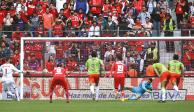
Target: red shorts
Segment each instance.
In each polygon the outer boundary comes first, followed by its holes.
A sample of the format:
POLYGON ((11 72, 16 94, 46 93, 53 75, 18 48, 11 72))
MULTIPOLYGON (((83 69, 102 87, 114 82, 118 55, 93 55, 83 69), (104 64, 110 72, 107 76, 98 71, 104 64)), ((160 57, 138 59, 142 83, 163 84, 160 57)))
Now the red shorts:
POLYGON ((54 77, 52 80, 50 88, 50 92, 52 92, 57 85, 61 85, 65 90, 67 92, 68 91, 68 87, 67 80, 63 77, 54 77))
POLYGON ((99 82, 99 74, 91 74, 87 77, 89 78, 89 82, 92 83, 98 84, 99 82))
POLYGON ((114 77, 114 87, 116 90, 117 88, 118 90, 119 84, 120 86, 123 90, 125 82, 125 77, 114 77))
POLYGON ((170 72, 166 71, 168 72, 163 72, 160 77, 160 80, 161 82, 165 80, 169 80, 171 75, 170 76, 170 72))
POLYGON ((172 82, 176 81, 180 81, 180 79, 181 75, 176 73, 171 73, 170 81, 172 82))

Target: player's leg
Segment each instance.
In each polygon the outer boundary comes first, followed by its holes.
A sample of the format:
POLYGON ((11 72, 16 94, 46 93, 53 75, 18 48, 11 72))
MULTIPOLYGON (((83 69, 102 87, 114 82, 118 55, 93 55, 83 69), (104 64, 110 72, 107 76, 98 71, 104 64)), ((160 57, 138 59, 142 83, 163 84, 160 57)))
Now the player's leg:
POLYGON ((163 72, 165 73, 162 73, 160 77, 161 85, 161 101, 164 102, 165 102, 166 98, 166 86, 168 81, 169 75, 169 73, 167 72, 163 72))
POLYGON ((68 86, 67 79, 62 78, 60 82, 62 83, 60 85, 65 89, 66 99, 67 101, 65 102, 69 103, 70 102, 69 97, 69 91, 68 86))
POLYGON ((97 73, 94 78, 95 84, 96 93, 96 97, 95 99, 97 102, 99 95, 99 75, 97 73))
POLYGON ((50 103, 52 103, 52 98, 54 89, 56 86, 56 80, 54 78, 51 83, 51 85, 49 89, 50 99, 50 103))
POLYGON ((17 101, 21 101, 20 100, 18 89, 16 86, 14 81, 12 81, 11 80, 10 85, 14 90, 14 91, 17 101))
POLYGON ((117 99, 119 94, 118 90, 119 84, 119 78, 118 77, 114 77, 114 87, 115 99, 117 99))
POLYGON ((126 77, 121 77, 119 84, 120 84, 121 93, 121 97, 124 98, 125 95, 124 90, 125 78, 126 77))
POLYGON ((173 101, 175 101, 176 100, 179 93, 178 84, 177 83, 180 78, 178 74, 172 74, 171 77, 171 79, 170 79, 172 83, 174 91, 173 94, 173 101))
POLYGON ((89 75, 88 79, 89 77, 90 92, 91 90, 93 100, 95 100, 95 89, 94 76, 93 74, 89 75))

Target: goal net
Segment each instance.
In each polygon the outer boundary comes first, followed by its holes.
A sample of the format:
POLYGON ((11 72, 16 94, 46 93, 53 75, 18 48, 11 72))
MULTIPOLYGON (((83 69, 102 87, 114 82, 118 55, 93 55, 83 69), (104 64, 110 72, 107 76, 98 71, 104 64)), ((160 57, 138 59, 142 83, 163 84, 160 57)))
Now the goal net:
MULTIPOLYGON (((20 63, 20 69, 23 71, 29 71, 34 73, 26 74, 22 74, 20 78, 16 78, 16 82, 20 85, 20 94, 21 98, 40 99, 48 99, 49 91, 49 87, 51 82, 52 76, 49 74, 45 74, 44 71, 52 71, 53 67, 60 63, 72 73, 68 77, 68 82, 70 90, 70 95, 71 99, 90 99, 91 95, 89 91, 89 87, 88 83, 87 72, 85 65, 86 60, 91 57, 91 51, 96 51, 98 57, 102 59, 105 64, 105 74, 102 74, 100 81, 100 90, 101 90, 99 98, 105 100, 114 99, 114 92, 112 91, 114 86, 114 78, 109 78, 111 66, 115 61, 115 55, 118 54, 122 55, 123 61, 127 66, 128 72, 126 77, 125 86, 137 86, 140 82, 148 77, 154 77, 153 87, 155 90, 155 94, 154 98, 159 100, 159 91, 160 87, 159 80, 154 73, 151 64, 159 62, 164 64, 167 66, 168 62, 172 60, 173 54, 177 54, 180 56, 180 60, 184 63, 185 67, 185 76, 193 76, 194 64, 194 59, 193 55, 194 51, 194 37, 99 37, 85 38, 55 37, 50 38, 28 37, 21 38, 20 63)), ((191 87, 190 83, 194 81, 194 77, 185 77, 185 80, 181 82, 180 87, 181 91, 180 100, 185 100, 185 98, 194 96, 194 91, 191 87)), ((64 91, 61 87, 57 87, 54 92, 54 99, 65 98, 64 91)), ((169 94, 168 99, 171 99, 172 92, 173 91, 169 90, 169 94)), ((153 96, 146 96, 141 99, 149 99, 153 96)), ((126 91, 126 97, 132 94, 128 91, 126 91)), ((172 89, 171 85, 169 85, 167 89, 172 89)))

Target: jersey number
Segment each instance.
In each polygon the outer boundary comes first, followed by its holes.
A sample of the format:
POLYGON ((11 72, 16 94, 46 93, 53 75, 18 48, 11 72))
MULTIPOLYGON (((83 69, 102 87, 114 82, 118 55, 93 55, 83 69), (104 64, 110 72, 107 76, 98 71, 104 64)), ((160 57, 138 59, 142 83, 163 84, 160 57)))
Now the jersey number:
POLYGON ((56 70, 57 74, 61 74, 62 73, 61 69, 58 69, 56 70))
POLYGON ((123 73, 123 69, 124 69, 123 65, 118 65, 117 72, 118 73, 123 73))

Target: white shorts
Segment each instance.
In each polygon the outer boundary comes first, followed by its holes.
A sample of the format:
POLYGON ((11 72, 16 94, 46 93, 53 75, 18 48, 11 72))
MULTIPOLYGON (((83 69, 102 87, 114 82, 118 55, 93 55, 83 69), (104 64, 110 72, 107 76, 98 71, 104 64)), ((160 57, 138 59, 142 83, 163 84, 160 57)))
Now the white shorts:
POLYGON ((5 80, 2 82, 3 88, 4 91, 8 91, 12 88, 16 89, 14 88, 16 88, 15 83, 13 80, 5 80))

